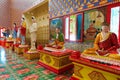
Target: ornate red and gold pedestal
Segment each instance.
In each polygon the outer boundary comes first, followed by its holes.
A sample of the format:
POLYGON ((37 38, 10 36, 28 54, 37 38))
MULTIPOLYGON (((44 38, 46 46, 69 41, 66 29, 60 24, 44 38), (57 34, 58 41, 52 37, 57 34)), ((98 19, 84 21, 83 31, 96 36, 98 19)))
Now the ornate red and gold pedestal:
POLYGON ((15 41, 11 40, 6 40, 5 47, 7 52, 10 52, 13 48, 13 42, 15 41))
POLYGON ((40 57, 39 51, 35 51, 31 52, 27 51, 28 52, 24 52, 23 56, 28 59, 32 60, 33 59, 39 59, 40 57))
POLYGON ((70 80, 120 80, 120 66, 115 66, 107 64, 99 63, 100 62, 91 61, 87 59, 83 58, 74 58, 70 57, 70 60, 72 60, 74 65, 74 74, 72 76, 70 80))
POLYGON ((8 48, 12 47, 14 41, 12 40, 6 40, 6 48, 8 48))
POLYGON ((38 63, 39 64, 52 71, 58 74, 59 74, 73 67, 73 65, 69 59, 69 56, 71 52, 68 50, 61 51, 57 50, 60 52, 55 52, 54 50, 50 52, 49 51, 41 50, 39 51, 40 55, 40 59, 38 63))
POLYGON ((18 53, 17 52, 17 48, 18 48, 20 44, 14 44, 14 52, 18 53))
POLYGON ((17 47, 15 47, 15 50, 17 54, 21 54, 24 53, 25 49, 29 49, 29 46, 27 45, 20 45, 17 47))

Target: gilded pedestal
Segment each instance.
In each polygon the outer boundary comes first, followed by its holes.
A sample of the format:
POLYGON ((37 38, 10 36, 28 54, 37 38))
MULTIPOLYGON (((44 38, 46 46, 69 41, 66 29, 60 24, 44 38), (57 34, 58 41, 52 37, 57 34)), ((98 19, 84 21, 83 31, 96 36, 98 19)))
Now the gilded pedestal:
POLYGON ((120 80, 120 67, 119 66, 115 66, 107 64, 104 64, 88 60, 88 59, 81 58, 77 59, 73 58, 69 58, 73 61, 74 67, 74 73, 71 78, 70 80, 120 80))
POLYGON ((23 56, 28 59, 32 60, 33 59, 39 59, 40 57, 40 55, 38 51, 33 51, 35 52, 24 52, 23 56))
POLYGON ((15 47, 15 50, 17 54, 23 54, 25 50, 25 49, 29 49, 29 46, 27 45, 20 45, 17 47, 15 47))
POLYGON ((70 60, 69 59, 70 52, 65 51, 61 52, 52 52, 41 50, 39 51, 40 55, 40 59, 38 63, 39 64, 52 71, 58 74, 59 74, 73 67, 73 66, 70 60))

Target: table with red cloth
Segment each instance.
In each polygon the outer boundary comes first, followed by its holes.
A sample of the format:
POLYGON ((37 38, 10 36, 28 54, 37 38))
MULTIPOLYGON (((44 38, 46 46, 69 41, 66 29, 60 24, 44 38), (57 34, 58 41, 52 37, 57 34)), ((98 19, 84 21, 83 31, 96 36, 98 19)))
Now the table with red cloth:
POLYGON ((40 58, 38 64, 39 64, 48 69, 56 73, 57 74, 63 73, 65 71, 73 67, 73 65, 71 61, 69 59, 70 53, 71 55, 72 50, 64 49, 65 50, 52 48, 50 47, 46 47, 50 49, 48 50, 39 50, 40 58), (50 50, 51 48, 51 52, 50 50))

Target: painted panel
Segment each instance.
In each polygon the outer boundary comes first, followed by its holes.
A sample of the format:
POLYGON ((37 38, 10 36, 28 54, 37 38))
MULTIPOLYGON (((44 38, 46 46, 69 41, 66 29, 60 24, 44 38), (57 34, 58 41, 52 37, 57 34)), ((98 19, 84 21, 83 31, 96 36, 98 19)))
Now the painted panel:
POLYGON ((53 18, 57 16, 65 15, 71 13, 79 11, 82 11, 88 9, 94 8, 100 6, 107 5, 114 2, 119 2, 119 0, 49 0, 49 10, 50 18, 53 18))
POLYGON ((101 25, 105 20, 106 22, 106 17, 105 19, 106 13, 106 7, 101 7, 103 8, 99 8, 87 11, 84 12, 84 40, 86 40, 93 41, 98 33, 101 31, 101 25))
POLYGON ((62 22, 62 18, 57 18, 50 20, 50 38, 52 39, 56 33, 55 30, 56 32, 56 28, 59 28, 61 33, 62 31, 62 27, 63 23, 62 22))

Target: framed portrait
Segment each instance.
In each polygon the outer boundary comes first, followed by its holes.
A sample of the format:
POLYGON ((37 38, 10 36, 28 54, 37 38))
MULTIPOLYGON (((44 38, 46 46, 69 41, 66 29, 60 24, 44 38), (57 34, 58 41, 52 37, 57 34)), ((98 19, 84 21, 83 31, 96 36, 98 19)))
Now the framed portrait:
POLYGON ((51 19, 50 22, 50 39, 54 36, 56 28, 59 28, 61 30, 59 31, 63 33, 63 26, 62 28, 63 25, 62 18, 54 18, 56 19, 51 19))

